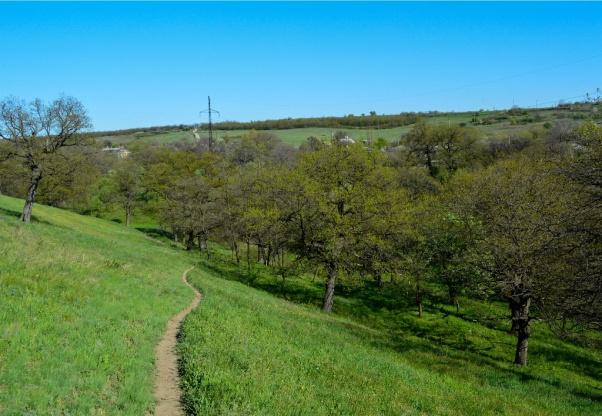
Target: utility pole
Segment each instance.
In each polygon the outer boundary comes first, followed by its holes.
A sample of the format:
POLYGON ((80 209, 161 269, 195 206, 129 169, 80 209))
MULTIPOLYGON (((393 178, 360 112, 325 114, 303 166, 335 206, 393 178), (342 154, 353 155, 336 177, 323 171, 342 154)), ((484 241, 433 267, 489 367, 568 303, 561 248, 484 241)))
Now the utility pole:
POLYGON ((209 95, 208 97, 208 108, 205 110, 201 111, 201 114, 206 113, 208 114, 208 119, 209 141, 209 149, 213 151, 213 133, 212 118, 212 114, 215 113, 219 115, 220 115, 219 111, 216 110, 211 108, 211 100, 209 95))
POLYGON ((209 95, 208 98, 208 113, 209 133, 209 143, 210 149, 212 149, 213 141, 212 122, 212 117, 211 100, 209 95))

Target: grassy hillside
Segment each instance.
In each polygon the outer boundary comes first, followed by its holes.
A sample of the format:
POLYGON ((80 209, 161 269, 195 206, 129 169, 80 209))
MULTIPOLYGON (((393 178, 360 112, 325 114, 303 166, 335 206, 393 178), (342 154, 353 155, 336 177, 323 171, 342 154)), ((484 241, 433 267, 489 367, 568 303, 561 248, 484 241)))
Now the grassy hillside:
MULTIPOLYGON (((478 129, 484 139, 503 138, 534 128, 539 128, 548 123, 552 124, 559 120, 578 120, 601 117, 602 109, 600 104, 595 105, 582 103, 557 108, 537 109, 484 111, 441 113, 423 114, 422 118, 429 124, 439 124, 446 123, 457 124, 464 123, 478 129), (477 118, 473 121, 474 114, 478 114, 477 118)), ((304 142, 310 136, 326 139, 330 139, 333 133, 339 130, 347 131, 353 138, 358 140, 383 138, 389 141, 397 140, 411 129, 412 124, 400 127, 390 128, 345 128, 315 127, 267 130, 280 138, 285 142, 297 146, 304 142)), ((143 143, 168 143, 182 141, 189 142, 195 139, 191 131, 174 129, 160 132, 141 130, 133 133, 129 131, 125 134, 115 134, 97 137, 98 142, 110 141, 115 145, 125 145, 138 142, 143 143)), ((228 138, 235 139, 250 131, 246 129, 230 130, 221 130, 218 122, 214 131, 217 138, 223 139, 228 138)))
POLYGON ((290 278, 285 285, 267 269, 258 266, 249 274, 227 261, 227 253, 216 251, 209 262, 117 224, 38 205, 34 209, 35 220, 26 226, 18 221, 21 200, 0 196, 0 414, 142 415, 153 410, 153 351, 168 318, 191 301, 192 293, 178 280, 183 269, 197 262, 190 280, 205 293, 202 305, 185 320, 180 344, 185 402, 189 414, 338 415, 463 415, 467 414, 550 415, 594 415, 602 413, 602 357, 599 336, 589 347, 554 339, 541 324, 536 326, 531 344, 531 366, 520 370, 510 364, 515 339, 506 334, 505 306, 464 301, 460 313, 432 299, 422 320, 416 317, 406 286, 388 286, 386 291, 346 283, 338 293, 334 315, 325 315, 315 306, 320 302, 321 284, 308 278, 290 278))
POLYGON ((501 304, 488 305, 467 301, 460 313, 436 301, 426 308, 425 318, 418 319, 408 293, 403 286, 380 289, 346 286, 335 302, 336 314, 328 316, 318 311, 322 285, 307 278, 292 279, 282 286, 280 279, 259 266, 249 275, 227 261, 225 252, 221 261, 212 260, 192 274, 191 281, 206 294, 203 303, 185 322, 180 352, 183 358, 185 401, 191 415, 237 414, 300 415, 477 415, 489 414, 520 415, 596 415, 602 413, 602 355, 595 350, 556 340, 543 325, 536 325, 531 345, 532 352, 530 366, 521 370, 511 364, 515 339, 507 333, 506 308, 501 304), (277 299, 274 294, 298 303, 277 299))
POLYGON ((193 294, 181 284, 180 275, 190 264, 187 256, 138 232, 110 222, 38 205, 34 207, 35 220, 30 224, 21 224, 17 218, 23 201, 1 196, 0 204, 0 415, 63 415, 142 415, 154 406, 152 393, 154 349, 168 319, 191 300, 193 294))

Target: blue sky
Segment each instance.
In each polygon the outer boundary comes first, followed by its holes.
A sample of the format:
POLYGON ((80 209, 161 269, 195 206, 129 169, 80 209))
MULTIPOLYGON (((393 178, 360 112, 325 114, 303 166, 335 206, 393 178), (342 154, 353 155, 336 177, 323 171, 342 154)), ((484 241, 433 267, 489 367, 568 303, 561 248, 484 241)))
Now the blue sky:
POLYGON ((286 117, 398 112, 432 110, 461 110, 533 105, 576 96, 602 87, 602 3, 259 3, 0 3, 0 97, 10 96, 51 99, 62 94, 77 96, 88 108, 96 130, 197 122, 209 94, 224 120, 248 120, 286 117))

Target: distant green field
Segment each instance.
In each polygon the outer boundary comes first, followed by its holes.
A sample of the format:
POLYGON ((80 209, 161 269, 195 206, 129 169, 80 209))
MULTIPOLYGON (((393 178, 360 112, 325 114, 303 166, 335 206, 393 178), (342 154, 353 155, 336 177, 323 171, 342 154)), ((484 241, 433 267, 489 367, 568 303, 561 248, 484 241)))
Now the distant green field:
MULTIPOLYGON (((369 128, 328 128, 314 127, 290 129, 284 129, 264 130, 297 147, 311 136, 326 140, 330 140, 336 131, 346 131, 354 140, 374 140, 382 137, 389 142, 398 140, 411 129, 412 125, 386 129, 369 128)), ((194 137, 191 131, 174 131, 165 133, 143 133, 113 136, 106 136, 97 138, 98 143, 109 141, 114 145, 130 145, 136 143, 155 143, 192 142, 194 137)), ((474 127, 482 132, 483 138, 503 137, 537 126, 541 126, 544 122, 512 125, 508 121, 491 125, 482 125, 474 127)), ((471 115, 462 114, 453 116, 438 116, 429 118, 428 122, 432 124, 449 124, 470 123, 471 115)), ((237 139, 249 132, 249 130, 214 130, 215 138, 220 139, 228 138, 237 139)), ((207 131, 201 131, 200 136, 207 136, 207 131)))
MULTIPOLYGON (((503 138, 513 134, 517 134, 533 128, 541 128, 545 122, 553 123, 559 120, 585 119, 589 117, 600 117, 601 104, 595 108, 590 106, 560 110, 556 109, 528 110, 526 114, 510 115, 505 111, 488 111, 478 112, 478 119, 484 120, 498 116, 507 116, 505 120, 497 120, 490 124, 478 124, 473 127, 480 131, 483 139, 503 138)), ((317 127, 265 130, 277 136, 287 143, 298 146, 311 136, 328 140, 336 131, 343 130, 356 140, 383 138, 389 142, 397 140, 411 129, 412 125, 400 127, 383 129, 375 128, 329 128, 317 127)), ((155 133, 142 131, 135 133, 98 137, 97 142, 109 141, 114 145, 124 145, 138 142, 145 143, 166 143, 182 141, 189 142, 194 141, 194 136, 191 130, 175 130, 169 132, 155 133)), ((475 112, 457 112, 455 113, 438 113, 424 116, 424 120, 430 124, 457 124, 464 123, 470 126, 475 112)), ((218 139, 228 138, 237 139, 250 130, 222 130, 218 129, 213 131, 218 139)), ((207 136, 207 131, 200 131, 201 136, 207 136)))

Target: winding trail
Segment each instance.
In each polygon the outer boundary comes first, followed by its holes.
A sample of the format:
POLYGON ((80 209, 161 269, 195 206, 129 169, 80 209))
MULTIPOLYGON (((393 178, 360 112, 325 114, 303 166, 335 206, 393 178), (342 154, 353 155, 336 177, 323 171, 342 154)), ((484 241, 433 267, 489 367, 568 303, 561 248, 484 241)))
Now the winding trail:
POLYGON ((162 338, 155 349, 155 363, 156 369, 154 395, 157 403, 155 412, 155 416, 177 416, 184 415, 180 400, 181 398, 181 391, 179 386, 178 365, 178 358, 176 352, 176 337, 184 318, 200 303, 202 296, 198 290, 188 283, 187 278, 187 274, 195 267, 191 267, 182 273, 182 281, 193 291, 195 295, 194 299, 189 306, 174 316, 168 321, 166 329, 162 338))

